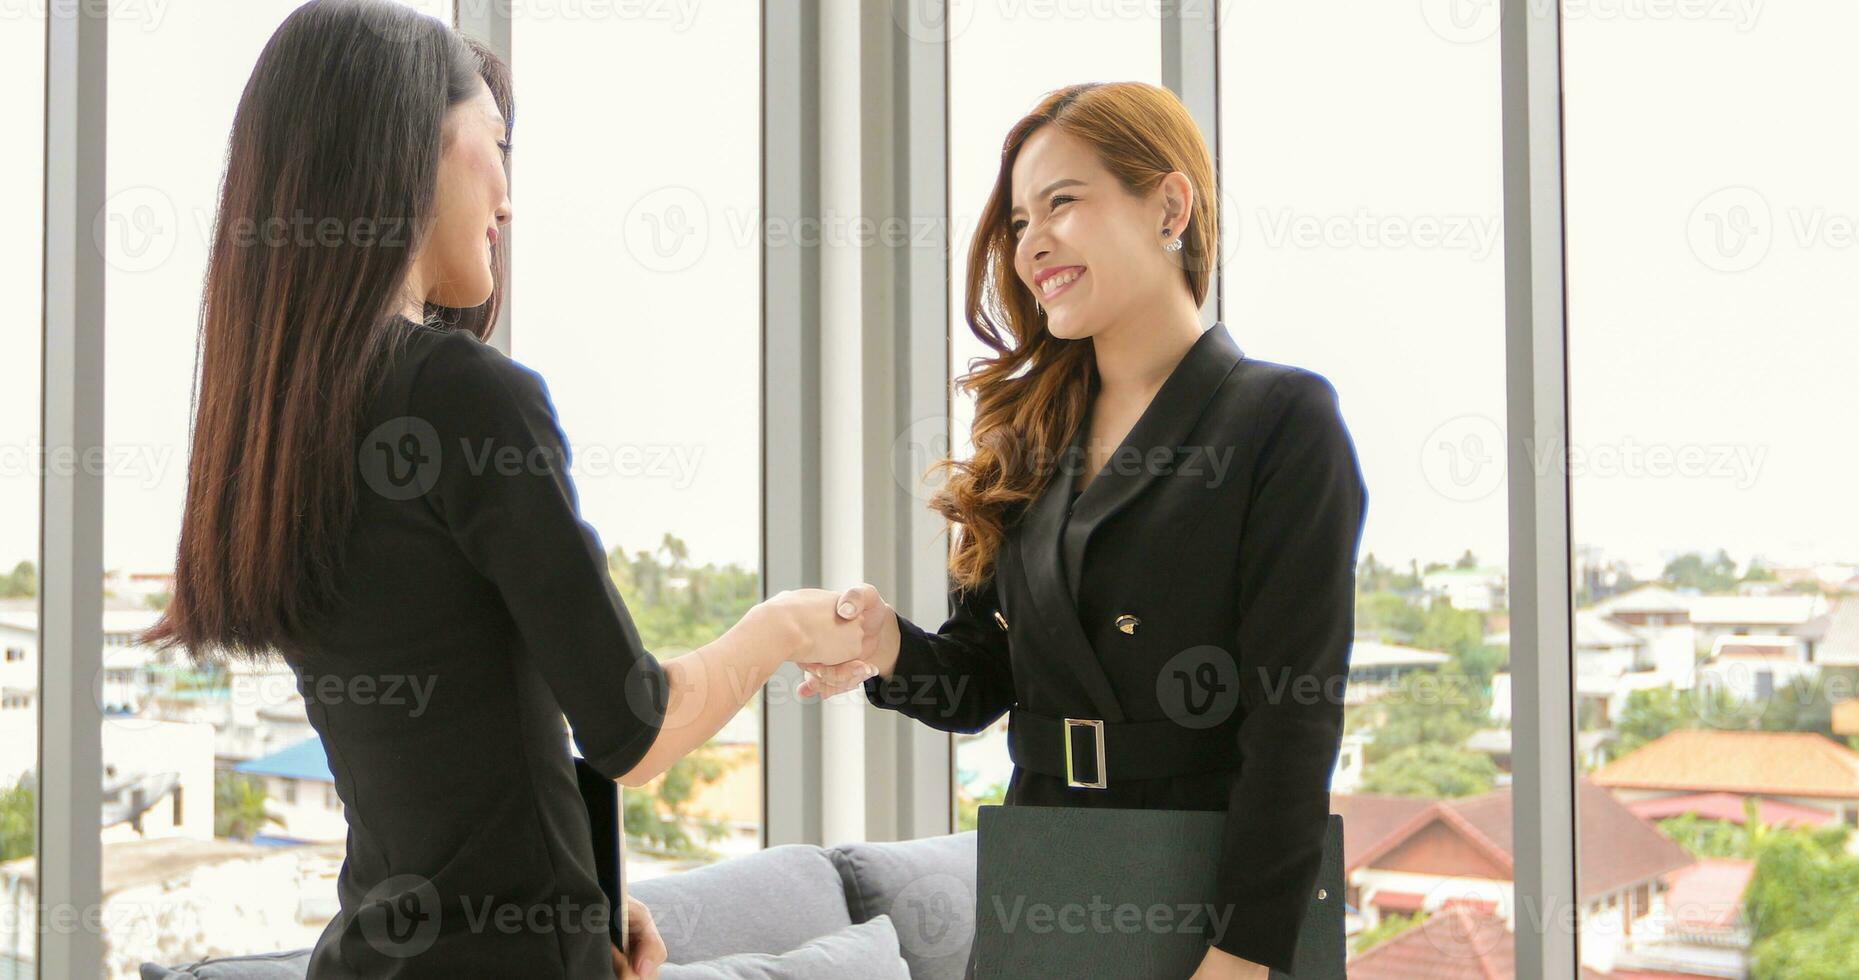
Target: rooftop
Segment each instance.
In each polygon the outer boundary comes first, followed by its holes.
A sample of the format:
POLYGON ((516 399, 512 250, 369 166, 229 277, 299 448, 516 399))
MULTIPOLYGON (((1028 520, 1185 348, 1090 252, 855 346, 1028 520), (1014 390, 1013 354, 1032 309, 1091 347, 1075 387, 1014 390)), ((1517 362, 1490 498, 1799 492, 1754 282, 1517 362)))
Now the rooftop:
MULTIPOLYGON (((1514 938, 1502 920, 1467 904, 1449 904, 1418 924, 1348 960, 1347 971, 1351 980, 1409 980, 1416 977, 1438 980, 1505 980, 1517 976, 1514 938)), ((1605 980, 1602 975, 1583 966, 1580 980, 1605 980)))
MULTIPOLYGON (((1443 801, 1389 796, 1332 794, 1332 809, 1346 821, 1344 871, 1370 866, 1414 836, 1438 823, 1507 872, 1513 861, 1512 796, 1508 788, 1476 796, 1443 801)), ((1693 858, 1651 825, 1637 817, 1605 789, 1585 779, 1579 785, 1579 821, 1584 835, 1579 865, 1582 900, 1598 898, 1690 864, 1693 858)), ((1459 872, 1442 869, 1449 876, 1459 872)))
POLYGON ((234 767, 235 771, 246 774, 328 783, 334 782, 320 738, 312 737, 296 743, 277 752, 241 763, 234 767))
POLYGON ((1817 797, 1859 800, 1859 753, 1816 733, 1709 730, 1680 730, 1668 734, 1598 769, 1591 777, 1596 784, 1609 787, 1696 792, 1721 791, 1736 793, 1817 797))

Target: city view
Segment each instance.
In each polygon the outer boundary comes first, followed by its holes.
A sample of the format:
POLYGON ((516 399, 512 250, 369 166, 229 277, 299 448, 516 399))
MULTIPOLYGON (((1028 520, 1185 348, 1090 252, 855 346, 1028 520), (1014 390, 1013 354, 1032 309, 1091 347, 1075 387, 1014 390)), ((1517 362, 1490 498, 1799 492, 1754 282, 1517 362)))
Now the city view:
MULTIPOLYGON (((1334 383, 1368 488, 1342 746, 1330 781, 1332 811, 1343 816, 1349 977, 1367 980, 1517 977, 1519 935, 1558 929, 1578 935, 1581 980, 1846 980, 1859 960, 1859 523, 1848 514, 1859 458, 1848 451, 1859 302, 1848 287, 1859 219, 1859 136, 1827 121, 1832 94, 1852 90, 1859 9, 1759 4, 1728 20, 1677 7, 1563 5, 1568 446, 1509 432, 1498 4, 1222 3, 1217 104, 1223 319, 1246 356, 1308 367, 1334 383), (1573 644, 1571 719, 1578 891, 1570 909, 1539 909, 1519 896, 1512 721, 1541 691, 1512 662, 1513 517, 1506 449, 1521 439, 1531 466, 1568 476, 1573 644)), ((512 29, 518 93, 511 356, 542 374, 576 457, 577 502, 648 650, 663 660, 701 647, 738 621, 767 591, 764 460, 789 450, 764 439, 763 35, 753 8, 695 4, 675 17, 530 16, 512 29)), ((259 47, 300 0, 114 7, 110 15, 108 200, 95 234, 106 255, 102 668, 91 682, 102 721, 101 931, 106 977, 136 978, 140 965, 309 948, 336 912, 347 817, 296 678, 282 661, 197 664, 135 642, 169 600, 186 473, 200 285, 232 111, 259 47)), ((0 242, 0 980, 35 976, 41 689, 40 571, 45 243, 32 229, 0 242)), ((965 454, 974 405, 957 380, 984 350, 962 318, 967 250, 1008 127, 1046 91, 1084 79, 1165 81, 1165 62, 1155 5, 958 2, 949 13, 947 116, 948 365, 950 453, 965 454)), ((665 878, 764 851, 773 802, 761 695, 705 745, 623 799, 629 880, 665 878)), ((952 742, 950 831, 975 830, 978 807, 1001 802, 1013 768, 1003 719, 952 742)), ((44 102, 45 22, 0 15, 0 78, 25 106, 44 102)), ((16 214, 44 212, 37 109, 24 121, 28 152, 0 157, 0 195, 16 214)), ((873 243, 826 241, 827 279, 867 302, 873 243)), ((821 372, 834 377, 881 356, 825 335, 821 372)), ((821 489, 825 513, 867 491, 847 476, 821 489)), ((826 170, 857 170, 862 147, 822 147, 826 170)), ((368 693, 420 706, 416 684, 368 693)), ((832 705, 870 716, 852 692, 832 705)), ((448 17, 453 0, 411 4, 448 17)))

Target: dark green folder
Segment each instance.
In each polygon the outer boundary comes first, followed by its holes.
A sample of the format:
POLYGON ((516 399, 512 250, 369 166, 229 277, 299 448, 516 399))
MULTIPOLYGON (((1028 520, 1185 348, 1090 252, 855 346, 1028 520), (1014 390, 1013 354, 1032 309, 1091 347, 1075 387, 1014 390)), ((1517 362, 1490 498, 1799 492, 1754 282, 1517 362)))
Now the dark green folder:
MULTIPOLYGON (((1208 910, 1214 906, 1215 876, 1227 815, 1220 811, 1149 810, 996 805, 979 807, 976 936, 971 966, 975 980, 1102 977, 1186 980, 1196 970, 1218 925, 1208 910)), ((1272 970, 1272 980, 1345 980, 1345 956, 1342 817, 1328 817, 1322 863, 1297 944, 1293 973, 1272 970)))

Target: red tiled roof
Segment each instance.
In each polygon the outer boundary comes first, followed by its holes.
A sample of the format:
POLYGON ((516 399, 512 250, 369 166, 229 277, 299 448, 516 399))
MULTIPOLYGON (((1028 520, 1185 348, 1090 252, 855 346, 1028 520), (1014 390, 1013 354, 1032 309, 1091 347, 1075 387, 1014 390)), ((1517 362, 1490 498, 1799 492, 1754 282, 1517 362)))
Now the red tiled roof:
MULTIPOLYGON (((1416 925, 1348 960, 1347 971, 1350 980, 1411 980, 1419 976, 1431 980, 1509 980, 1516 976, 1514 937, 1501 920, 1456 903, 1441 909, 1416 925)), ((1619 974, 1607 978, 1585 967, 1581 971, 1582 980, 1617 980, 1619 974)))
POLYGON ((1834 704, 1832 710, 1832 729, 1836 734, 1850 735, 1859 734, 1859 698, 1853 698, 1834 704))
MULTIPOLYGON (((1729 792, 1715 792, 1678 795, 1646 799, 1627 804, 1628 808, 1641 819, 1654 821, 1693 812, 1702 818, 1726 821, 1741 825, 1745 818, 1744 800, 1752 798, 1729 792)), ((1756 797, 1759 821, 1766 825, 1816 827, 1839 823, 1839 814, 1800 805, 1756 797)))
POLYGON ((1425 897, 1422 893, 1393 890, 1376 890, 1368 900, 1370 904, 1387 911, 1409 914, 1423 907, 1425 897))
POLYGON ((1592 781, 1606 787, 1687 791, 1724 791, 1751 794, 1807 796, 1859 800, 1859 754, 1817 733, 1696 730, 1683 730, 1670 733, 1595 771, 1592 781))
MULTIPOLYGON (((1368 866, 1418 832, 1438 821, 1451 829, 1471 846, 1508 869, 1514 860, 1511 792, 1507 788, 1478 796, 1442 801, 1371 795, 1332 794, 1332 810, 1344 817, 1345 873, 1368 866)), ((1632 812, 1605 789, 1585 779, 1579 782, 1579 825, 1582 835, 1580 875, 1581 898, 1586 901, 1629 887, 1692 863, 1692 858, 1674 842, 1632 812)))
POLYGON ((1497 916, 1497 902, 1493 900, 1481 899, 1468 896, 1453 896, 1445 899, 1442 903, 1442 907, 1448 907, 1458 905, 1465 906, 1472 910, 1488 916, 1497 916))
POLYGON ((1742 906, 1742 897, 1753 875, 1755 861, 1747 859, 1709 858, 1671 874, 1666 906, 1678 927, 1691 931, 1717 931, 1731 929, 1739 923, 1742 906))
POLYGON ((1479 914, 1462 906, 1455 906, 1432 915, 1425 920, 1349 959, 1346 973, 1353 980, 1408 980, 1422 976, 1432 980, 1497 980, 1515 977, 1514 938, 1500 919, 1479 914))

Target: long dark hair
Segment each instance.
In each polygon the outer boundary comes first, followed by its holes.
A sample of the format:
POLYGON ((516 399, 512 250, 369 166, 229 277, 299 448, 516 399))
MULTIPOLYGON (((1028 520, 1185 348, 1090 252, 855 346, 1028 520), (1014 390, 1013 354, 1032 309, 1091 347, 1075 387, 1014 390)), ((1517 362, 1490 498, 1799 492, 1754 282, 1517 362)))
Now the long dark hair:
MULTIPOLYGON (((188 479, 171 602, 142 640, 162 648, 183 647, 198 660, 219 653, 257 657, 275 649, 333 597, 343 539, 356 512, 355 443, 364 405, 407 329, 395 321, 404 277, 432 222, 446 113, 487 83, 507 122, 514 120, 509 70, 491 51, 436 19, 389 0, 311 0, 287 17, 260 54, 235 114, 203 296, 188 479)), ((426 307, 427 320, 488 338, 501 299, 504 259, 499 249, 492 260, 499 285, 488 304, 468 311, 426 307)))

